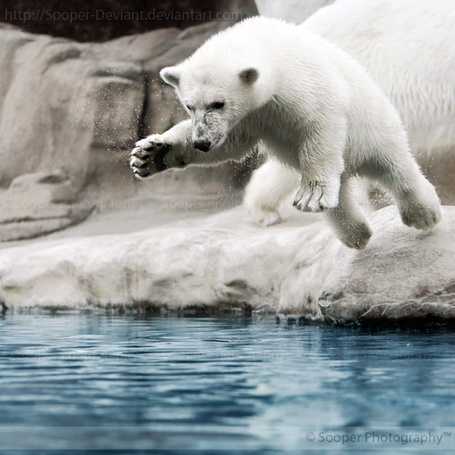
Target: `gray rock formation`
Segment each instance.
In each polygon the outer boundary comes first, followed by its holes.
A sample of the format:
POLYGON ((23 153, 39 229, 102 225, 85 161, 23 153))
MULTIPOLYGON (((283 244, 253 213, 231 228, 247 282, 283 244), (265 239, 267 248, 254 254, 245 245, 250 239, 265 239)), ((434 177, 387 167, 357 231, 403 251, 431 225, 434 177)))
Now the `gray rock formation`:
POLYGON ((356 254, 350 259, 347 267, 338 271, 332 282, 326 284, 319 298, 319 305, 322 315, 326 320, 338 322, 389 323, 406 320, 420 320, 423 324, 426 321, 455 319, 455 245, 453 241, 454 231, 455 211, 453 207, 445 206, 444 219, 434 231, 424 232, 411 230, 402 224, 393 206, 383 209, 373 215, 374 236, 371 245, 362 253, 356 254))
POLYGON ((129 197, 141 191, 154 195, 192 190, 196 193, 221 193, 233 184, 233 176, 238 166, 226 165, 215 169, 194 169, 184 173, 170 173, 157 179, 145 188, 135 182, 127 166, 129 151, 136 140, 153 131, 163 131, 185 117, 173 92, 160 82, 158 72, 163 66, 175 64, 189 55, 212 34, 226 26, 230 22, 217 21, 180 31, 174 28, 161 29, 142 34, 123 37, 103 43, 80 43, 65 39, 27 33, 8 26, 0 29, 0 61, 4 74, 0 82, 0 158, 3 164, 0 173, 0 185, 5 189, 12 185, 8 191, 0 193, 1 241, 37 236, 72 224, 85 218, 94 206, 129 197), (57 208, 51 196, 46 201, 41 180, 44 174, 56 172, 65 180, 65 190, 57 208), (21 204, 20 214, 16 213, 17 201, 17 178, 25 175, 28 182, 27 204, 21 204), (49 213, 43 211, 43 206, 52 207, 53 221, 49 221, 49 213), (26 219, 28 224, 19 229, 17 223, 26 219), (73 209, 75 203, 85 208, 81 211, 73 209), (56 214, 59 210, 62 214, 60 219, 56 214))
POLYGON ((86 183, 90 154, 95 147, 128 147, 137 133, 144 93, 142 82, 143 76, 139 65, 125 62, 100 62, 95 59, 82 56, 84 46, 75 42, 12 31, 1 31, 0 36, 0 45, 5 75, 0 92, 1 115, 0 120, 0 157, 3 162, 1 184, 6 185, 19 175, 61 169, 73 181, 75 193, 86 183))
POLYGON ((54 172, 25 174, 13 180, 8 190, 0 195, 0 242, 12 240, 19 240, 36 237, 66 228, 84 221, 94 209, 94 205, 81 205, 66 203, 74 197, 74 189, 69 179, 62 175, 60 170, 54 172))

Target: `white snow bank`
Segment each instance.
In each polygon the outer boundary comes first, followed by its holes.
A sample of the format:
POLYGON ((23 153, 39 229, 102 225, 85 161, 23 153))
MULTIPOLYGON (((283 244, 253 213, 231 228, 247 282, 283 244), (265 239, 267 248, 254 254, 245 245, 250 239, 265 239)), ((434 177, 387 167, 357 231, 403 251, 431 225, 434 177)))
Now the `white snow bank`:
POLYGON ((243 209, 239 207, 203 218, 190 219, 127 234, 45 240, 0 251, 0 298, 6 311, 30 309, 74 309, 109 308, 138 311, 151 310, 168 311, 198 309, 221 311, 227 308, 240 308, 292 316, 348 322, 352 321, 434 317, 446 319, 455 317, 455 209, 446 206, 443 221, 432 232, 423 232, 408 228, 401 223, 395 207, 388 207, 370 215, 374 235, 365 251, 359 252, 343 247, 323 220, 314 215, 293 214, 290 220, 280 225, 265 229, 254 226, 243 209))

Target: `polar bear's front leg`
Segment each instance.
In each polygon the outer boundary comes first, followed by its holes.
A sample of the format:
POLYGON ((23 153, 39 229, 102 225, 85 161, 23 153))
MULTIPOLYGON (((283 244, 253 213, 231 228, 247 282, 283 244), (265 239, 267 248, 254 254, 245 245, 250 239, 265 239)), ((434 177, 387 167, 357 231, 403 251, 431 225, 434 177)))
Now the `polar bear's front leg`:
POLYGON ((334 208, 338 205, 341 180, 341 176, 344 170, 344 161, 343 157, 347 132, 346 122, 340 118, 339 120, 327 123, 326 127, 319 127, 318 131, 313 131, 311 136, 307 139, 300 152, 299 156, 301 175, 301 184, 294 201, 294 206, 304 212, 319 212, 334 208))
POLYGON ((296 195, 293 205, 303 212, 322 212, 328 209, 334 208, 338 205, 339 197, 340 182, 339 178, 334 178, 330 177, 324 178, 317 178, 309 181, 307 177, 303 176, 299 190, 296 195))
POLYGON ((279 207, 286 197, 298 188, 299 182, 298 174, 296 170, 285 166, 273 159, 269 159, 264 164, 254 171, 246 188, 243 203, 257 225, 265 227, 279 223, 281 219, 279 211, 279 207))
POLYGON ((173 168, 183 168, 192 163, 194 152, 191 140, 191 121, 187 120, 180 123, 162 134, 154 134, 137 142, 130 156, 130 166, 135 176, 140 180, 151 178, 155 174, 173 168))
POLYGON ((240 161, 255 150, 258 140, 250 134, 245 140, 245 135, 234 130, 223 144, 206 152, 195 149, 193 145, 192 134, 192 120, 186 120, 176 125, 162 134, 154 134, 142 140, 138 141, 130 156, 130 166, 135 176, 140 180, 148 179, 157 173, 172 169, 182 169, 189 165, 202 166, 213 166, 228 161, 240 161))

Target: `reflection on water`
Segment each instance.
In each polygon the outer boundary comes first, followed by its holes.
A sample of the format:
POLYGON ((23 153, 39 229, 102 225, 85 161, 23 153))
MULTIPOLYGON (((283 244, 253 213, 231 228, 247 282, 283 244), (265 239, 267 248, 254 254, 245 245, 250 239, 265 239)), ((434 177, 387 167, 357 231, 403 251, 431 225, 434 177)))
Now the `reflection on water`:
POLYGON ((0 320, 0 453, 28 453, 32 449, 39 449, 34 454, 73 449, 79 454, 95 449, 136 450, 140 453, 191 453, 279 453, 286 450, 309 453, 361 450, 363 454, 385 449, 390 453, 413 449, 422 452, 455 447, 455 332, 391 331, 277 324, 273 318, 261 321, 239 318, 143 318, 90 315, 5 315, 0 320))

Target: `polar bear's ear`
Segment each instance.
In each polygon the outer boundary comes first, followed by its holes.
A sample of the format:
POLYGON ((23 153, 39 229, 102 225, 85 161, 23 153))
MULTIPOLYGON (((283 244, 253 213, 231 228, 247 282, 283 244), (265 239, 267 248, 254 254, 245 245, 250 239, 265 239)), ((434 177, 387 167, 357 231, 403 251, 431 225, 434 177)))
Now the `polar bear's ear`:
POLYGON ((239 76, 242 82, 243 82, 250 85, 254 83, 258 78, 259 76, 259 72, 256 68, 252 67, 251 68, 247 68, 243 70, 239 73, 239 76))
POLYGON ((179 86, 180 74, 179 70, 175 67, 166 67, 160 71, 160 76, 166 83, 175 87, 179 86))

